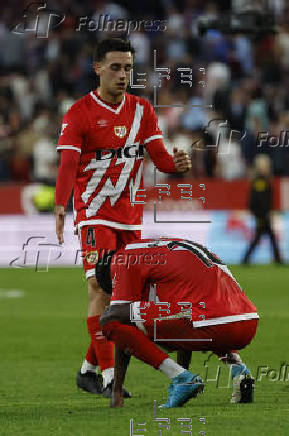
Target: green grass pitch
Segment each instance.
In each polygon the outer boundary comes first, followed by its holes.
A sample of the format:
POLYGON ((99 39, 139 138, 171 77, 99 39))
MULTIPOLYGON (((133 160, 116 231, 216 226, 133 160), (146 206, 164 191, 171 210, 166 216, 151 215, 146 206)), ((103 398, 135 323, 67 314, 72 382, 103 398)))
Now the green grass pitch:
MULTIPOLYGON (((85 283, 81 269, 52 269, 47 272, 35 272, 30 269, 0 269, 0 363, 1 367, 0 398, 0 436, 98 436, 130 436, 130 419, 134 419, 134 435, 161 436, 187 435, 177 418, 192 418, 192 435, 221 436, 261 436, 289 435, 289 381, 273 381, 267 376, 256 382, 255 404, 230 405, 231 388, 225 387, 228 373, 223 367, 218 389, 214 381, 207 381, 204 395, 190 401, 183 408, 157 411, 157 417, 170 418, 170 430, 163 428, 161 434, 153 415, 153 400, 160 404, 166 400, 168 381, 166 377, 141 362, 132 359, 125 386, 133 392, 133 398, 126 400, 124 409, 110 409, 107 399, 78 391, 75 385, 75 376, 84 355, 88 342, 85 319, 87 299, 85 283), (137 431, 137 423, 146 423, 145 431, 137 431), (20 295, 16 293, 8 294, 13 288, 24 292, 20 295), (199 420, 205 416, 205 425, 199 420)), ((270 266, 235 267, 231 268, 247 294, 257 305, 261 318, 257 335, 252 344, 240 354, 255 376, 258 365, 278 370, 282 364, 289 364, 289 268, 270 266)), ((194 353, 191 370, 205 376, 204 361, 209 354, 194 353)), ((213 355, 208 364, 208 379, 215 378, 218 361, 213 355)), ((271 370, 271 379, 276 376, 271 370)))

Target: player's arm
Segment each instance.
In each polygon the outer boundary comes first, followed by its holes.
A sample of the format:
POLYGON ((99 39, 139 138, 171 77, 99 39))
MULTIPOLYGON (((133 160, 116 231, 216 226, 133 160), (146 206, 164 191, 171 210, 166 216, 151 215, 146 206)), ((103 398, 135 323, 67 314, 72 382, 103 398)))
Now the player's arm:
POLYGON ((61 159, 60 166, 58 170, 56 185, 55 200, 56 233, 59 242, 61 245, 64 241, 63 237, 65 216, 65 210, 73 188, 76 177, 80 154, 72 150, 62 150, 61 153, 61 159))
POLYGON ((56 232, 58 240, 61 245, 64 241, 63 237, 65 214, 65 210, 73 188, 76 178, 84 134, 81 115, 77 106, 73 105, 65 115, 63 121, 61 133, 59 137, 57 149, 61 154, 61 159, 58 171, 56 184, 55 203, 56 227, 56 232))
POLYGON ((146 147, 151 159, 159 171, 167 173, 184 172, 188 171, 191 167, 191 162, 190 158, 188 154, 182 150, 178 150, 177 146, 173 150, 174 156, 170 155, 165 148, 163 141, 160 139, 156 139, 147 144, 146 147))
MULTIPOLYGON (((114 387, 110 404, 111 407, 122 407, 124 402, 123 397, 122 390, 124 383, 128 365, 130 360, 131 355, 122 350, 116 346, 115 346, 114 387)), ((103 326, 112 321, 117 321, 126 324, 130 324, 130 303, 124 303, 120 304, 114 304, 110 306, 105 310, 100 319, 100 325, 103 326)))
POLYGON ((111 407, 122 407, 124 402, 123 397, 123 387, 127 369, 131 356, 130 354, 122 350, 117 346, 115 346, 115 355, 114 370, 115 368, 114 375, 114 387, 110 404, 111 407))

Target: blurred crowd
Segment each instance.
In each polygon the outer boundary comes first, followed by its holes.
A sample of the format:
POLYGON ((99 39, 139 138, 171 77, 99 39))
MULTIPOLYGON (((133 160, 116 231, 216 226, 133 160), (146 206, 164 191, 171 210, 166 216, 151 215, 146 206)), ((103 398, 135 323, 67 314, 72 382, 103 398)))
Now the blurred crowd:
MULTIPOLYGON (((142 26, 128 36, 137 50, 132 85, 128 92, 147 97, 155 106, 168 150, 176 146, 189 152, 192 157, 192 177, 218 177, 228 179, 249 177, 256 154, 265 153, 270 157, 274 176, 289 176, 289 39, 289 11, 285 0, 267 2, 276 22, 277 32, 252 36, 244 34, 224 34, 211 28, 201 36, 198 31, 198 18, 217 19, 232 10, 245 9, 242 0, 204 2, 200 0, 149 0, 139 5, 131 1, 100 1, 78 0, 48 1, 49 8, 65 15, 65 20, 49 32, 48 38, 38 37, 32 31, 18 31, 24 10, 28 3, 12 0, 2 14, 0 25, 0 42, 2 54, 0 104, 0 182, 55 182, 57 167, 56 144, 63 115, 73 102, 98 85, 92 68, 94 47, 99 39, 109 36, 124 36, 124 32, 90 30, 84 26, 77 32, 79 17, 87 16, 97 22, 100 16, 108 16, 112 19, 135 20, 163 20, 165 27, 156 31, 149 31, 142 26), (146 77, 147 82, 137 82, 140 77, 146 77), (134 85, 146 83, 142 89, 134 85), (162 68, 161 77, 156 68, 162 68)), ((148 163, 146 181, 151 182, 152 166, 148 163)), ((248 3, 258 9, 261 3, 256 0, 248 3)))

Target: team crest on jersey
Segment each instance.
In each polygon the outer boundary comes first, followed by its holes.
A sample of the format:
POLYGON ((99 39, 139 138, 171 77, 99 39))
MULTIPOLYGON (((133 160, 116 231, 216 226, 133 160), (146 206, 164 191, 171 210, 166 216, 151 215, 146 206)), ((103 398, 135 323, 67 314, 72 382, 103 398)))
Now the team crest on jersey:
POLYGON ((121 138, 123 138, 126 134, 127 133, 126 126, 114 126, 114 131, 115 135, 121 138))
POLYGON ((98 260, 98 252, 96 251, 91 251, 86 254, 85 258, 88 264, 93 265, 91 264, 96 264, 98 260))

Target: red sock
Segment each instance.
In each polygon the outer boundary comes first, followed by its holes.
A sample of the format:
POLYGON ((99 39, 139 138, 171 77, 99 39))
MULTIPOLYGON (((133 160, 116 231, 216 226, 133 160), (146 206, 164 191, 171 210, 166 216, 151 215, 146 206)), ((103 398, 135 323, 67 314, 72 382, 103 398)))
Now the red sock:
POLYGON ((86 357, 86 361, 95 366, 99 365, 98 364, 98 361, 97 361, 94 349, 92 342, 91 342, 89 347, 87 351, 86 357))
POLYGON ((111 340, 113 340, 118 347, 123 350, 128 350, 132 355, 157 369, 164 360, 169 357, 168 355, 161 350, 140 330, 133 326, 121 324, 119 321, 113 321, 105 325, 102 329, 105 335, 111 340))
POLYGON ((93 347, 96 358, 101 370, 102 371, 108 368, 114 367, 114 346, 113 342, 108 341, 103 335, 99 324, 100 314, 99 316, 87 317, 87 323, 88 331, 90 335, 91 339, 91 343, 93 347))

